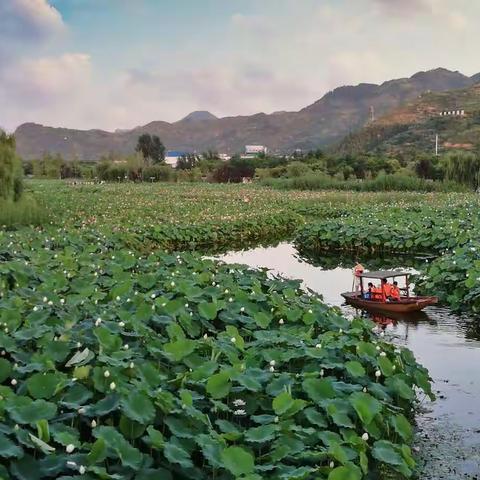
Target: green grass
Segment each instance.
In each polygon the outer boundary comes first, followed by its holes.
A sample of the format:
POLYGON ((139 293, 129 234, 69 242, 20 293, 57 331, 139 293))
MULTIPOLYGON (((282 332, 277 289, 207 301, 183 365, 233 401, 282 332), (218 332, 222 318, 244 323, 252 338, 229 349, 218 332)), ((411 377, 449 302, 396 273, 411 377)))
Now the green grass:
POLYGON ((25 225, 30 225, 35 226, 44 225, 48 220, 48 214, 45 208, 35 199, 28 195, 24 195, 18 202, 8 201, 0 201, 0 225, 6 228, 10 228, 25 225))
POLYGON ((327 176, 323 174, 310 174, 305 176, 290 178, 267 179, 262 181, 262 185, 282 190, 309 190, 313 191, 330 190, 336 190, 366 192, 384 192, 388 191, 409 192, 462 192, 467 191, 467 187, 451 182, 438 182, 428 181, 417 177, 397 175, 380 175, 374 179, 368 180, 353 180, 341 181, 327 176))

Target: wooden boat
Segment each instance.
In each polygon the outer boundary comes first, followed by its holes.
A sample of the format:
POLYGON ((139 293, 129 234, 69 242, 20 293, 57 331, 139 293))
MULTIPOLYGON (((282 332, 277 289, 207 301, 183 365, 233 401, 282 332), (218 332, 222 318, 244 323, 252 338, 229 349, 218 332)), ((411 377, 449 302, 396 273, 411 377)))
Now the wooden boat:
POLYGON ((360 291, 342 293, 346 303, 361 309, 372 311, 381 312, 402 313, 417 312, 430 305, 434 305, 438 303, 438 298, 434 296, 410 296, 409 281, 410 273, 398 271, 376 271, 374 272, 364 272, 356 274, 360 281, 360 291), (363 282, 363 278, 375 279, 381 281, 385 279, 394 279, 397 277, 404 277, 406 286, 400 289, 404 294, 397 300, 371 300, 364 297, 365 292, 363 282))

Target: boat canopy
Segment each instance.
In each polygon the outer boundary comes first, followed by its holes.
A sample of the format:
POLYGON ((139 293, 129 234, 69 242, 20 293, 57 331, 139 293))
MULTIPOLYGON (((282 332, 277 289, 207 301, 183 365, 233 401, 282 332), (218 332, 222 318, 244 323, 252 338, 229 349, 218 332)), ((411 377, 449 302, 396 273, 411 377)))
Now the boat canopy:
POLYGON ((411 275, 411 273, 410 272, 400 271, 371 271, 369 272, 364 272, 358 275, 359 277, 364 278, 379 279, 383 279, 403 276, 407 277, 411 275))

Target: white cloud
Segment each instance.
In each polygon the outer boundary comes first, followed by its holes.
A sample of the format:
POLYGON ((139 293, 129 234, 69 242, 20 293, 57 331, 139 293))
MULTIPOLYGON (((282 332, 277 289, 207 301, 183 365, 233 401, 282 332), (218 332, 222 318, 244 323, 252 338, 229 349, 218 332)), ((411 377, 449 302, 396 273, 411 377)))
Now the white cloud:
POLYGON ((89 56, 81 53, 68 53, 57 57, 49 57, 34 59, 23 59, 3 71, 0 71, 0 102, 2 106, 2 114, 6 116, 8 122, 4 120, 5 126, 11 128, 24 121, 48 121, 57 123, 62 116, 66 119, 78 113, 87 100, 91 77, 91 65, 89 56))
POLYGON ((10 39, 21 39, 38 41, 63 31, 65 27, 61 16, 59 12, 45 0, 2 0, 0 3, 0 38, 4 41, 10 39))

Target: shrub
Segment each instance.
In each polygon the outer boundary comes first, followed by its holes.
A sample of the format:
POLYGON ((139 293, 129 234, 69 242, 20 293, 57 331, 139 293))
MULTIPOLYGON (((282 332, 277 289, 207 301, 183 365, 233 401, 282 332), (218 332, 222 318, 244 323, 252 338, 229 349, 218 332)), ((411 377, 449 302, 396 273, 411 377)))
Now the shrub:
POLYGON ((170 181, 174 181, 176 177, 175 171, 171 167, 167 165, 153 165, 144 168, 142 172, 142 179, 145 181, 163 181, 167 182, 170 181))
POLYGON ((20 199, 22 192, 22 182, 23 172, 21 162, 15 152, 14 141, 0 131, 0 201, 4 200, 5 201, 11 200, 16 201, 20 199))

